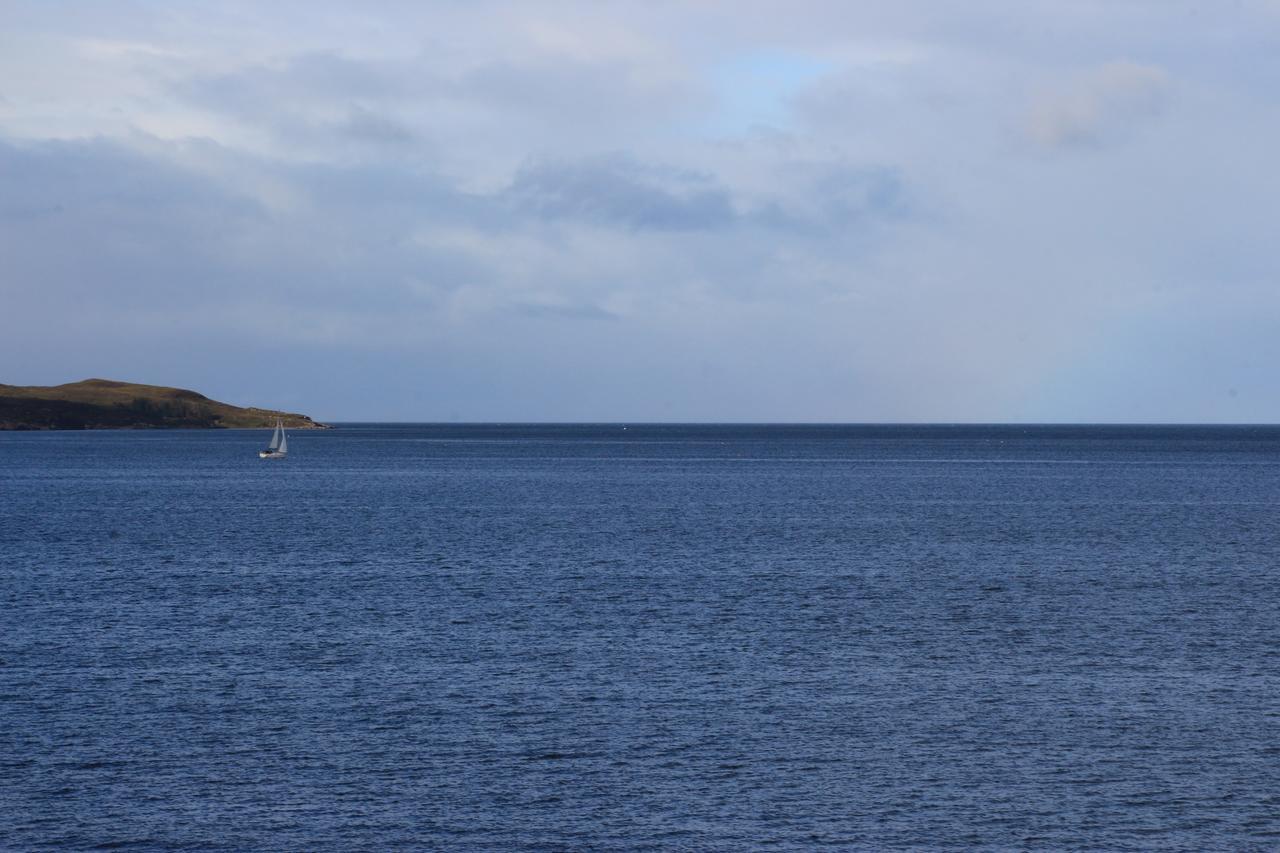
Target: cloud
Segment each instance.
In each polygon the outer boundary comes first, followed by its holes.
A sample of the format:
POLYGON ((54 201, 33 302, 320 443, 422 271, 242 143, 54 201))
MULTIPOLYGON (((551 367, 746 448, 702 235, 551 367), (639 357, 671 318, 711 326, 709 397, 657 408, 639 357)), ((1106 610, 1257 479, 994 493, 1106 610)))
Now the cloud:
MULTIPOLYGON (((1268 141, 1280 133, 1265 75, 1275 22, 1246 3, 1216 16, 1211 40, 1200 23, 1157 4, 978 0, 966 6, 808 0, 787 11, 765 2, 674 4, 503 3, 168 3, 134 0, 127 16, 71 0, 66 4, 26 4, 0 36, 0 359, 15 381, 55 381, 105 373, 195 387, 265 404, 281 389, 262 362, 288 373, 294 407, 327 417, 490 418, 1004 419, 1027 412, 1066 420, 1087 405, 1069 367, 1087 349, 1123 359, 1137 336, 1179 335, 1206 316, 1204 376, 1219 376, 1236 318, 1271 311, 1259 294, 1277 278, 1269 232, 1280 194, 1268 141), (1254 287, 1225 315, 1210 312, 1224 288, 1254 287), (1177 320, 1149 309, 1169 289, 1181 293, 1177 320), (1054 81, 1028 101, 1026 81, 1054 81), (1010 146, 1011 111, 1023 141, 1010 146)), ((1118 398, 1087 409, 1094 418, 1125 417, 1118 398)), ((1239 346, 1269 356, 1253 332, 1239 346)))
POLYGON ((528 215, 554 219, 564 218, 605 225, 618 225, 635 229, 680 230, 719 228, 732 224, 735 217, 728 192, 708 176, 669 168, 646 167, 626 157, 605 157, 571 163, 544 162, 526 166, 515 177, 505 194, 514 206, 528 215))
POLYGON ((247 129, 263 133, 290 146, 305 145, 314 151, 337 142, 362 142, 377 145, 400 145, 416 141, 419 133, 397 113, 405 100, 424 97, 444 85, 422 75, 408 75, 403 64, 352 59, 333 52, 299 54, 271 63, 261 63, 217 73, 201 73, 184 77, 171 84, 169 91, 185 105, 220 115, 247 129))
POLYGON ((512 309, 517 313, 532 317, 555 317, 592 320, 614 320, 618 319, 617 315, 598 306, 587 304, 561 304, 519 303, 512 309))
POLYGON ((895 222, 904 222, 919 212, 907 179, 898 167, 879 164, 801 159, 776 164, 777 179, 765 193, 753 199, 752 221, 814 236, 839 234, 844 239, 871 237, 880 226, 895 222))
POLYGON ((1158 114, 1164 105, 1170 84, 1168 74, 1161 68, 1124 61, 1105 64, 1079 75, 1065 87, 1043 94, 1031 105, 1026 118, 1026 132, 1034 142, 1048 148, 1066 148, 1097 145, 1133 128, 1137 124, 1158 114))
POLYGON ((85 305, 101 301, 129 305, 136 298, 151 304, 184 302, 216 279, 209 272, 222 264, 226 249, 244 235, 268 222, 268 212, 257 200, 170 161, 160 160, 109 140, 55 141, 17 145, 0 142, 0 170, 5 196, 0 243, 6 256, 5 276, 0 282, 15 302, 22 296, 38 303, 62 294, 85 305))
POLYGON ((353 55, 333 49, 285 54, 233 67, 162 74, 169 96, 185 108, 208 112, 274 141, 276 153, 289 153, 302 144, 311 156, 333 153, 333 142, 356 139, 375 143, 446 140, 457 146, 459 136, 487 150, 522 151, 548 142, 561 149, 579 137, 586 148, 603 139, 624 138, 656 121, 690 116, 705 95, 678 65, 642 55, 599 56, 575 50, 551 51, 540 41, 521 50, 492 55, 482 52, 447 63, 427 52, 385 58, 353 55))
POLYGON ((400 145, 414 142, 419 138, 414 130, 405 123, 358 105, 352 108, 346 118, 336 123, 337 133, 359 141, 388 145, 400 145))

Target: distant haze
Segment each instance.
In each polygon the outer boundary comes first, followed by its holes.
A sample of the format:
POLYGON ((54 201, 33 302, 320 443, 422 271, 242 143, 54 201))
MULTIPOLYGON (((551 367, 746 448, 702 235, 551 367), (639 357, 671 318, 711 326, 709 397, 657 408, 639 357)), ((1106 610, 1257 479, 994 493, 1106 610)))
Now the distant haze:
POLYGON ((0 383, 55 384, 93 376, 191 388, 223 401, 304 412, 320 420, 1279 422, 1280 218, 1280 3, 1102 2, 580 2, 10 2, 0 18, 0 383))

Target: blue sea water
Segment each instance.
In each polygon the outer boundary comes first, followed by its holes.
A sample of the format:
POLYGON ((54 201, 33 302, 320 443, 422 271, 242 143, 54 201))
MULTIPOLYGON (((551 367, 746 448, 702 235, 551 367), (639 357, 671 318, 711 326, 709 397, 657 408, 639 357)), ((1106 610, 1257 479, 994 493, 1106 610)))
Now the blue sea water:
POLYGON ((1198 427, 546 426, 348 425, 329 432, 292 432, 288 460, 259 461, 264 431, 0 433, 0 849, 286 850, 1186 849, 1280 849, 1280 428, 1198 427))

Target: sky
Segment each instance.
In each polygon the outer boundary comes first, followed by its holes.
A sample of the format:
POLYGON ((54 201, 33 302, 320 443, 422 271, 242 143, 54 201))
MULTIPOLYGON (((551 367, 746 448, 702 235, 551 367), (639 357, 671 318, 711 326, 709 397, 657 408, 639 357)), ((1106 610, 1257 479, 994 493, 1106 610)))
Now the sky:
POLYGON ((96 376, 191 388, 226 402, 301 411, 323 421, 1280 422, 1280 168, 1280 0, 969 0, 965 3, 864 0, 577 2, 322 2, 0 0, 0 383, 49 385, 96 376))

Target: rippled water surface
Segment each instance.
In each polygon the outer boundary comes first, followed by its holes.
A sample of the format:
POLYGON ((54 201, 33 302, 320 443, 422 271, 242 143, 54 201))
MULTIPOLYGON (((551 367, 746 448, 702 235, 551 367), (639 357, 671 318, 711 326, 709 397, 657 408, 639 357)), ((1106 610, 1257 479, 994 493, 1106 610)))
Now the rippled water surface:
POLYGON ((425 426, 352 425, 330 432, 292 433, 287 461, 256 459, 265 432, 0 433, 0 848, 543 849, 955 848, 1262 849, 1280 847, 1280 428, 1208 428, 425 426))

